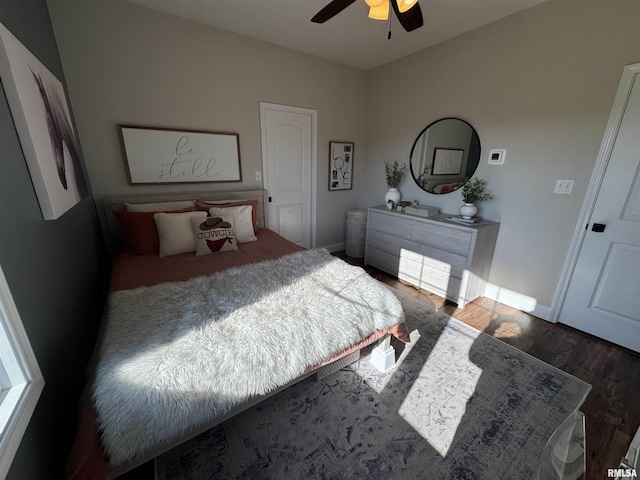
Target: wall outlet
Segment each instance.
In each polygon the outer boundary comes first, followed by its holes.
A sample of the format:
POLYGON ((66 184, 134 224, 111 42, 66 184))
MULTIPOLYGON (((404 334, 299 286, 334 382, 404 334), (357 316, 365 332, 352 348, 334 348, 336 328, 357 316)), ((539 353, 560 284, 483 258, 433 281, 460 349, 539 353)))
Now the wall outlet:
POLYGON ((557 179, 555 184, 554 193, 559 194, 571 194, 574 184, 574 180, 570 179, 557 179))

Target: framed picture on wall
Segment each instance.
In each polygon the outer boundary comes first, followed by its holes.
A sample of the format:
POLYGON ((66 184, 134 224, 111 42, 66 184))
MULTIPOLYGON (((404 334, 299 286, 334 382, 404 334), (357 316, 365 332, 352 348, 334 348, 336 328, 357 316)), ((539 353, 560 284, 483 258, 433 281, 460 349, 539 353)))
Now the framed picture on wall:
POLYGON ((122 125, 118 127, 129 183, 133 185, 164 183, 163 184, 191 183, 238 182, 242 181, 239 147, 239 135, 234 133, 122 125))
POLYGON ((8 30, 0 23, 0 75, 15 126, 42 214, 45 220, 57 219, 76 204, 89 193, 88 182, 85 173, 80 146, 76 136, 62 83, 8 30))
POLYGON ((439 148, 435 148, 432 166, 432 175, 457 175, 461 173, 464 150, 462 149, 439 148))
POLYGON ((354 144, 349 142, 335 142, 331 141, 329 147, 329 190, 347 190, 352 189, 354 152, 354 144))

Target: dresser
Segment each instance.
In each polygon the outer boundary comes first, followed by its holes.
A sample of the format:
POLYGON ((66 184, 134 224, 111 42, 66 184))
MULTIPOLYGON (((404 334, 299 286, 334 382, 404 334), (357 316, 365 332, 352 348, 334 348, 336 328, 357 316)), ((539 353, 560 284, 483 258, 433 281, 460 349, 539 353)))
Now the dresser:
POLYGON ((384 206, 368 208, 365 253, 365 265, 370 265, 393 275, 406 282, 446 298, 456 303, 461 308, 484 293, 489 274, 500 223, 483 220, 480 224, 470 226, 458 224, 447 220, 452 214, 439 214, 427 218, 391 210, 384 206))

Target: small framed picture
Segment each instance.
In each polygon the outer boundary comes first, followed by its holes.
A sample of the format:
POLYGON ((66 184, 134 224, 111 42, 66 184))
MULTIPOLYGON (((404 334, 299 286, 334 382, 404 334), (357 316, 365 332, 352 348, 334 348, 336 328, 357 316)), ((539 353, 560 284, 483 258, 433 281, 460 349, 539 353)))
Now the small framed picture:
POLYGON ((329 147, 329 190, 347 190, 352 189, 353 171, 353 162, 354 144, 347 142, 335 142, 331 141, 329 147))
POLYGON ((432 175, 456 175, 461 173, 464 153, 464 149, 439 148, 435 148, 432 166, 432 175))

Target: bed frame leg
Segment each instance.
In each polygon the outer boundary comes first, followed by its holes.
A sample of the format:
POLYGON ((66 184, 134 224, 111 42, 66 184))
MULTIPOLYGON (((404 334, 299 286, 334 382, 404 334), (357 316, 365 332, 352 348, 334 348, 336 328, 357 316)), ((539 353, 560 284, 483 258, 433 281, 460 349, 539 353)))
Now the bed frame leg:
POLYGON ((376 347, 372 350, 370 362, 373 366, 381 372, 385 373, 392 369, 395 365, 395 350, 391 343, 391 339, 388 335, 382 339, 376 347))

